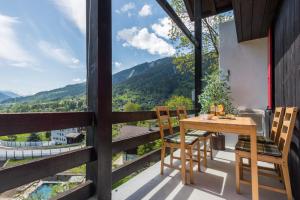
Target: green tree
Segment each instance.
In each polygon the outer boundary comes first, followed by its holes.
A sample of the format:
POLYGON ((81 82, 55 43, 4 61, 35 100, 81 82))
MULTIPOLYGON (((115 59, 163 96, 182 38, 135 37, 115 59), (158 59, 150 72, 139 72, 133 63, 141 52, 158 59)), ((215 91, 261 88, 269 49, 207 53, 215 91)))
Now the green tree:
MULTIPOLYGON (((139 104, 133 103, 130 101, 128 101, 124 106, 124 110, 125 112, 129 112, 140 111, 141 110, 141 106, 139 104)), ((129 122, 125 124, 132 125, 136 126, 138 123, 139 122, 137 122, 129 122)))
POLYGON ((165 105, 169 107, 171 109, 175 109, 179 106, 185 106, 188 110, 193 108, 193 103, 191 99, 183 96, 172 96, 170 99, 165 102, 165 105))
POLYGON ((124 110, 125 112, 129 112, 140 111, 141 110, 141 106, 139 104, 133 103, 130 101, 128 101, 124 106, 124 110))
POLYGON ((207 74, 203 80, 206 84, 206 85, 201 95, 199 95, 199 102, 201 105, 201 111, 202 113, 206 113, 210 112, 210 106, 213 105, 217 105, 221 104, 225 106, 224 107, 225 113, 230 114, 234 114, 236 110, 235 109, 232 103, 232 100, 230 96, 231 90, 230 92, 230 87, 228 84, 227 77, 222 76, 222 72, 220 70, 216 70, 216 71, 210 74, 207 74))
MULTIPOLYGON (((226 21, 232 20, 233 18, 232 12, 228 12, 230 13, 221 14, 206 18, 202 19, 202 48, 203 58, 206 59, 211 60, 211 65, 210 67, 214 69, 218 67, 219 47, 219 24, 226 21)), ((182 32, 172 20, 172 27, 169 33, 172 40, 175 41, 176 47, 176 55, 173 61, 176 65, 179 71, 184 72, 194 72, 194 46, 189 40, 182 32)), ((172 0, 171 3, 176 12, 179 16, 185 23, 188 28, 193 32, 193 24, 189 18, 185 6, 184 1, 180 0, 172 0)))
POLYGON ((29 137, 28 136, 28 141, 29 141, 33 142, 40 141, 40 139, 37 133, 31 133, 29 137))
POLYGON ((10 136, 6 136, 8 137, 8 141, 16 141, 17 137, 16 135, 8 135, 10 136))

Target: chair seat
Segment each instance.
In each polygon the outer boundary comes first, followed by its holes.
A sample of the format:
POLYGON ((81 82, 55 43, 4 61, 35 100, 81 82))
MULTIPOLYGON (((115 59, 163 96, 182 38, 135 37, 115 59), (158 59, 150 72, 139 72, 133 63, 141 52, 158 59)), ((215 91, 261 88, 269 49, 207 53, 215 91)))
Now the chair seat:
MULTIPOLYGON (((274 144, 274 141, 269 138, 262 136, 257 136, 257 143, 272 144, 274 144)), ((250 136, 243 135, 239 135, 238 140, 243 141, 250 142, 250 136)))
POLYGON ((210 135, 211 133, 206 131, 196 130, 192 131, 191 131, 187 133, 186 134, 186 135, 198 137, 206 137, 210 135))
MULTIPOLYGON (((173 143, 175 143, 179 144, 180 142, 180 134, 178 133, 174 134, 172 134, 164 137, 165 141, 173 143)), ((195 143, 197 140, 198 142, 198 137, 194 136, 186 135, 185 138, 185 144, 190 144, 188 145, 195 143)))
MULTIPOLYGON (((280 151, 276 145, 269 144, 257 143, 257 150, 258 154, 266 155, 271 156, 277 157, 281 157, 282 155, 281 151, 280 151)), ((250 142, 242 141, 238 141, 235 148, 236 150, 250 152, 250 142)))

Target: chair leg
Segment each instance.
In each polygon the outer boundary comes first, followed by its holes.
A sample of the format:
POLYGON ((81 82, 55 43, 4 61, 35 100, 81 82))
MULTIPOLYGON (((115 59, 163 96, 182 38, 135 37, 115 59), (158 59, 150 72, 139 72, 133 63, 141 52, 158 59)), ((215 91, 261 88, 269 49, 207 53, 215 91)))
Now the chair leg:
POLYGON ((286 191, 287 197, 288 200, 292 200, 292 194, 290 180, 289 172, 287 163, 283 163, 282 168, 283 175, 285 187, 286 191))
POLYGON ((164 143, 162 144, 161 153, 161 175, 163 175, 164 171, 164 163, 165 153, 165 149, 166 147, 164 143))
POLYGON ((278 167, 278 173, 281 178, 280 182, 282 182, 280 183, 284 182, 283 173, 282 166, 280 165, 276 166, 278 167))
POLYGON ((240 168, 241 164, 240 162, 240 158, 237 152, 236 154, 235 152, 236 156, 236 167, 235 165, 236 169, 236 192, 239 193, 240 193, 240 168))
POLYGON ((197 154, 198 168, 198 172, 201 172, 200 159, 201 161, 200 155, 201 157, 200 146, 200 141, 199 139, 197 146, 197 154))
POLYGON ((189 164, 191 165, 189 167, 190 171, 190 183, 193 184, 194 183, 193 176, 193 147, 190 147, 189 150, 190 160, 189 164))
POLYGON ((239 171, 240 169, 239 173, 240 179, 243 179, 243 159, 241 156, 239 160, 240 161, 239 166, 239 171))
POLYGON ((212 143, 212 139, 211 135, 209 139, 210 153, 210 159, 213 160, 213 152, 212 143))
POLYGON ((204 139, 204 167, 207 168, 207 139, 204 139))
POLYGON ((174 149, 172 146, 170 149, 170 166, 173 167, 173 158, 174 154, 173 156, 174 150, 174 149))

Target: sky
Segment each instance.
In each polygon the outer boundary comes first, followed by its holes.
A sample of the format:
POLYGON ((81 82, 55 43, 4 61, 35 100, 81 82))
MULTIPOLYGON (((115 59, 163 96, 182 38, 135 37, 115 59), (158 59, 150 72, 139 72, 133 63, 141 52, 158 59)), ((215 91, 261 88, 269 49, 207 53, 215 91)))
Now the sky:
MULTIPOLYGON (((65 85, 78 83, 86 81, 86 27, 85 0, 0 0, 0 90, 7 90, 15 92, 21 95, 28 95, 65 86, 65 85)), ((112 31, 112 60, 113 74, 144 62, 147 62, 175 54, 175 49, 168 36, 168 32, 171 27, 170 20, 165 13, 154 0, 112 0, 112 20, 113 18, 112 31)))

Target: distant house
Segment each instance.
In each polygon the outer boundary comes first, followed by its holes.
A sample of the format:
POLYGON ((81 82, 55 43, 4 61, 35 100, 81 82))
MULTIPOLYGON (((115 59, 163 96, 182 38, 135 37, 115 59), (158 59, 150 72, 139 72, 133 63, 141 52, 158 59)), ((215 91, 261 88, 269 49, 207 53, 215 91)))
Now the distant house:
POLYGON ((55 130, 51 131, 51 140, 56 142, 56 144, 68 144, 67 137, 65 136, 71 133, 78 133, 78 129, 76 128, 71 128, 69 129, 55 130))
MULTIPOLYGON (((141 135, 154 131, 153 129, 157 129, 158 130, 157 128, 145 127, 141 127, 130 125, 125 125, 120 129, 120 133, 119 134, 114 140, 115 141, 127 139, 141 135)), ((134 148, 130 149, 129 149, 124 152, 123 157, 123 162, 137 158, 137 147, 134 148)))
POLYGON ((82 142, 84 138, 84 135, 80 132, 70 132, 72 133, 68 133, 66 136, 67 140, 67 144, 71 144, 78 143, 82 142))

